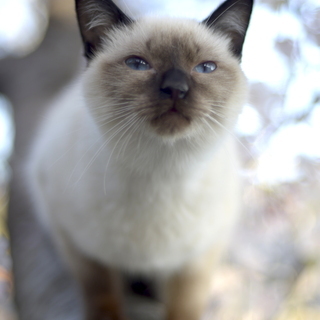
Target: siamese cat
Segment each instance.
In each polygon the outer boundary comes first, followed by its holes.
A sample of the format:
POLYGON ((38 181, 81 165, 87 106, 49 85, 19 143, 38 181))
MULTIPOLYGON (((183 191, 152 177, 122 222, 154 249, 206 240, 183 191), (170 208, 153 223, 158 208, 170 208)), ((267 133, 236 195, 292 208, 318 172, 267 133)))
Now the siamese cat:
POLYGON ((144 17, 134 21, 123 12, 110 0, 76 0, 76 10, 87 63, 86 70, 53 104, 43 121, 33 145, 26 168, 26 173, 32 198, 39 218, 52 237, 59 251, 82 288, 87 320, 126 319, 121 304, 121 274, 144 275, 161 281, 167 320, 199 320, 203 314, 209 295, 211 274, 226 248, 239 214, 240 196, 237 172, 237 155, 232 131, 247 95, 246 79, 240 67, 241 53, 253 5, 253 0, 227 0, 203 22, 180 18, 144 17))

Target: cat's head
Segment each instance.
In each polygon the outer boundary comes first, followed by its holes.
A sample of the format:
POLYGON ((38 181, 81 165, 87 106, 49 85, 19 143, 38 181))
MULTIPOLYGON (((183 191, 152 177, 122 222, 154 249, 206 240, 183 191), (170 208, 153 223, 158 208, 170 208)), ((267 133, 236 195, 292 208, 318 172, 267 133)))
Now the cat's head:
POLYGON ((148 17, 134 21, 128 17, 110 0, 77 0, 76 5, 79 24, 88 63, 84 84, 85 97, 92 113, 103 130, 108 130, 118 137, 137 134, 144 134, 160 138, 164 141, 174 141, 186 138, 211 136, 216 137, 230 130, 234 123, 246 96, 246 81, 239 65, 244 40, 252 9, 252 0, 227 0, 202 23, 187 19, 148 17))

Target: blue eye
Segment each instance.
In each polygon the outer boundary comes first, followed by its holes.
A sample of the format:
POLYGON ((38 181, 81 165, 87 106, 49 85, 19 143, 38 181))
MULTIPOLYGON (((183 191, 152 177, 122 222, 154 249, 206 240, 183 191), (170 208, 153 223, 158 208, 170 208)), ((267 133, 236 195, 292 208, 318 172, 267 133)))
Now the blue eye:
POLYGON ((210 61, 199 64, 194 69, 194 70, 199 73, 210 73, 214 71, 217 67, 217 66, 214 62, 210 61))
POLYGON ((143 71, 148 70, 151 68, 149 64, 144 60, 142 58, 136 57, 129 57, 125 62, 127 66, 134 70, 143 71))

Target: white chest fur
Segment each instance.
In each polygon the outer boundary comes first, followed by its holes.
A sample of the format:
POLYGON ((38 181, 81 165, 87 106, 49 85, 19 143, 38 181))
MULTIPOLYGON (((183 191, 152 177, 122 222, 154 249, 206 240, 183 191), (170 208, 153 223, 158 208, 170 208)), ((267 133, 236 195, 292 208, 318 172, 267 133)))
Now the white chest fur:
POLYGON ((213 245, 220 247, 225 245, 236 220, 238 208, 238 189, 233 142, 229 138, 209 156, 199 157, 199 162, 170 164, 170 160, 150 159, 157 162, 157 168, 144 172, 134 172, 115 157, 109 161, 111 150, 106 147, 100 150, 101 146, 94 143, 95 129, 90 134, 83 135, 91 124, 85 121, 86 113, 79 105, 71 107, 66 97, 51 114, 36 144, 28 165, 29 178, 33 184, 31 189, 41 217, 57 236, 62 231, 79 250, 98 260, 132 272, 172 271, 213 245), (72 119, 72 124, 66 119, 72 119))

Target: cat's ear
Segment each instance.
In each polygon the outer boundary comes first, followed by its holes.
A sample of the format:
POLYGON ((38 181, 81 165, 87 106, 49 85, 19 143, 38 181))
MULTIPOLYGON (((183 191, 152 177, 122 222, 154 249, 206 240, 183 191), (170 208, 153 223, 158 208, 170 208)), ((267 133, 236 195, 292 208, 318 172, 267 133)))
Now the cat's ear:
POLYGON ((76 0, 76 9, 78 22, 84 46, 85 55, 88 60, 91 60, 94 56, 97 50, 99 50, 103 42, 103 38, 109 30, 117 26, 130 24, 133 21, 127 16, 110 0, 76 0))
POLYGON ((249 23, 253 5, 253 0, 228 0, 223 3, 206 19, 203 22, 205 25, 214 30, 217 30, 231 39, 231 49, 235 56, 241 59, 242 49, 246 33, 249 23))

